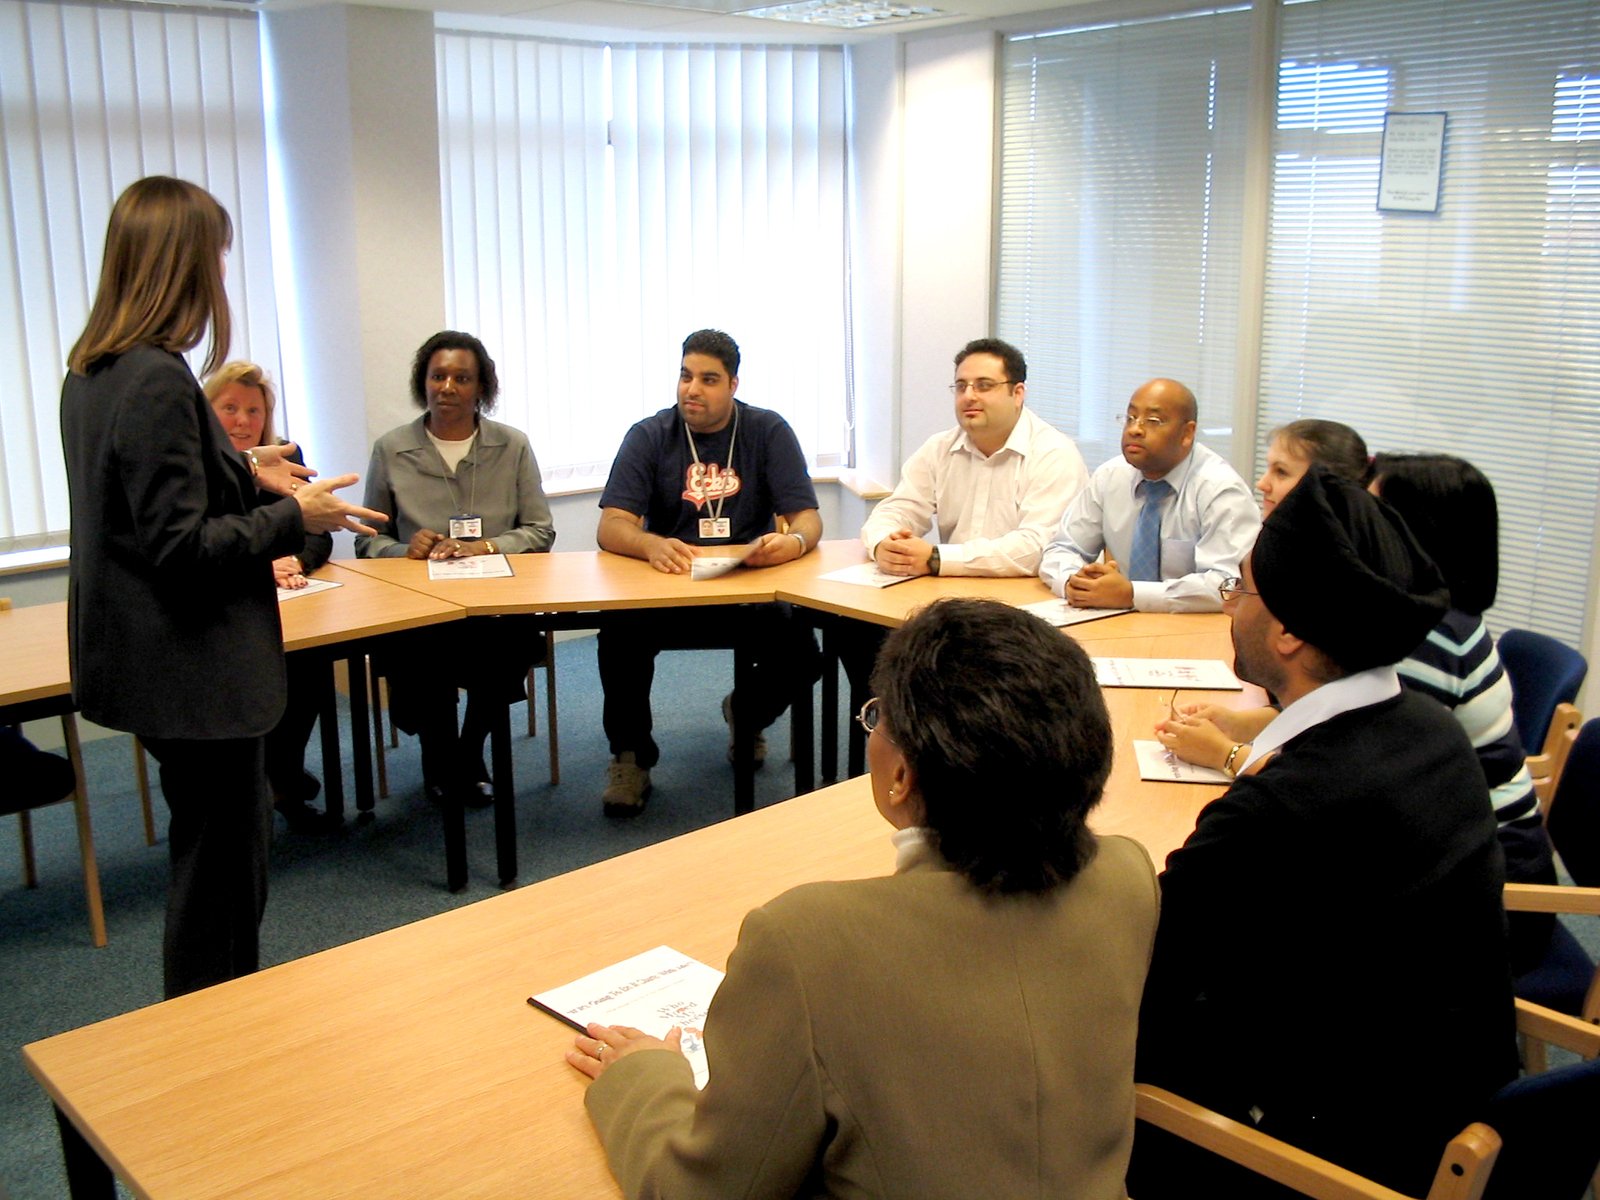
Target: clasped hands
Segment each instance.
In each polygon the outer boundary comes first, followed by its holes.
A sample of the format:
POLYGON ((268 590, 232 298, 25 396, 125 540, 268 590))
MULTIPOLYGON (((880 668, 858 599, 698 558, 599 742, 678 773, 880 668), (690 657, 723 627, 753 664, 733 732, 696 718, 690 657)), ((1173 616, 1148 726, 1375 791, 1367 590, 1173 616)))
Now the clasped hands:
POLYGON ((932 573, 929 563, 935 545, 916 535, 909 529, 902 528, 892 532, 880 541, 874 549, 874 559, 879 569, 886 574, 900 576, 918 576, 932 573))
POLYGON ((377 531, 364 522, 371 521, 386 523, 389 519, 387 514, 348 503, 332 493, 358 482, 360 477, 353 473, 312 481, 318 473, 313 469, 293 461, 289 457, 298 449, 293 442, 279 445, 261 446, 250 452, 257 466, 256 484, 259 488, 296 500, 300 506, 304 530, 311 533, 329 533, 341 530, 374 536, 377 531))
POLYGON ((487 539, 463 540, 444 535, 430 529, 422 529, 412 536, 405 556, 412 559, 430 559, 435 560, 480 555, 490 553, 487 539))
POLYGON ((1071 606, 1082 608, 1129 608, 1133 606, 1134 596, 1132 584, 1121 572, 1116 562, 1088 562, 1076 573, 1067 579, 1064 597, 1071 606))

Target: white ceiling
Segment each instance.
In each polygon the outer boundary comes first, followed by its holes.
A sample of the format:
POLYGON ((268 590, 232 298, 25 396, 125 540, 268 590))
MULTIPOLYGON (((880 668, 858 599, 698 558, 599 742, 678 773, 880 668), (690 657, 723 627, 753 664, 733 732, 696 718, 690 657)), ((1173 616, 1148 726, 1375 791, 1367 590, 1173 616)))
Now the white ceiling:
MULTIPOLYGON (((857 41, 887 33, 954 25, 1063 6, 1076 0, 909 0, 905 2, 940 9, 946 16, 905 21, 859 30, 845 30, 785 21, 738 16, 736 10, 778 3, 783 0, 360 0, 365 5, 438 12, 440 24, 453 28, 591 39, 599 37, 661 40, 831 43, 857 41)), ((345 0, 220 0, 220 4, 246 4, 262 12, 317 7, 345 0)))

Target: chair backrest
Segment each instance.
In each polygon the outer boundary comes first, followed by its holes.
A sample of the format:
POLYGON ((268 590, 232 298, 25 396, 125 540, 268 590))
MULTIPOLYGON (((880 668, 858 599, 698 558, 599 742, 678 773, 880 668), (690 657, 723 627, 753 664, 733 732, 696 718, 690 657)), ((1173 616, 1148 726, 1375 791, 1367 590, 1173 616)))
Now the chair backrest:
POLYGON ((1549 809, 1547 828, 1551 840, 1575 882, 1586 887, 1600 887, 1600 718, 1587 721, 1579 731, 1568 754, 1549 809))
POLYGON ((1554 1200, 1582 1197, 1600 1162, 1600 1139, 1595 1132, 1600 1116, 1600 1058, 1565 1066, 1515 1080, 1496 1094, 1483 1120, 1501 1136, 1502 1147, 1484 1194, 1484 1200, 1526 1200, 1533 1197, 1548 1197, 1554 1200))
POLYGON ((1557 704, 1574 702, 1586 675, 1587 663, 1581 654, 1555 639, 1532 631, 1514 629, 1506 631, 1498 641, 1498 650, 1512 688, 1513 712, 1525 754, 1539 754, 1543 748, 1550 721, 1557 704))

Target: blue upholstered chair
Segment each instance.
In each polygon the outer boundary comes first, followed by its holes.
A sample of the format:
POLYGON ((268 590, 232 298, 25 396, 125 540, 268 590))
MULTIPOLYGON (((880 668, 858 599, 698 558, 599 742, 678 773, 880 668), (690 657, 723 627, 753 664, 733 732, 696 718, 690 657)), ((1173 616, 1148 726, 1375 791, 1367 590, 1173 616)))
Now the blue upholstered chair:
MULTIPOLYGON (((1518 1030, 1563 1045, 1587 1061, 1513 1081, 1494 1097, 1479 1122, 1472 1123, 1447 1145, 1425 1200, 1579 1200, 1600 1162, 1600 1140, 1594 1136, 1600 1105, 1600 1028, 1518 1001, 1518 1030)), ((1317 1200, 1415 1200, 1163 1090, 1142 1084, 1136 1087, 1137 1118, 1317 1200)), ((1425 1016, 1397 1013, 1399 1019, 1416 1016, 1416 1028, 1425 1032, 1425 1016)))
POLYGON ((1587 662, 1581 654, 1553 638, 1532 631, 1512 629, 1506 631, 1496 644, 1512 688, 1513 713, 1525 755, 1535 756, 1543 752, 1552 717, 1558 704, 1574 702, 1587 673, 1587 662))

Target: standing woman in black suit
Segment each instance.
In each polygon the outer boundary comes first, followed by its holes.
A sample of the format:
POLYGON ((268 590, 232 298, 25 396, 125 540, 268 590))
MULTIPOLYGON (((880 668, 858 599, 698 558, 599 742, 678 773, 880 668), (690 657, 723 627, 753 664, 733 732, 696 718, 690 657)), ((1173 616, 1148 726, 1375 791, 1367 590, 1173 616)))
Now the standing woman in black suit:
POLYGON ((171 864, 164 946, 164 990, 168 998, 256 970, 272 809, 263 769, 262 736, 276 724, 284 708, 285 669, 271 561, 301 549, 307 533, 368 529, 360 520, 383 516, 342 501, 332 493, 357 481, 353 474, 308 484, 313 472, 288 462, 293 445, 262 447, 248 456, 232 448, 183 355, 211 331, 205 367, 214 370, 227 356, 231 322, 223 286, 223 256, 231 245, 231 219, 212 195, 187 181, 155 176, 133 183, 115 202, 108 225, 102 271, 86 328, 70 352, 60 414, 71 505, 69 640, 74 699, 88 720, 138 735, 160 766, 161 785, 171 814, 168 840, 171 864))

